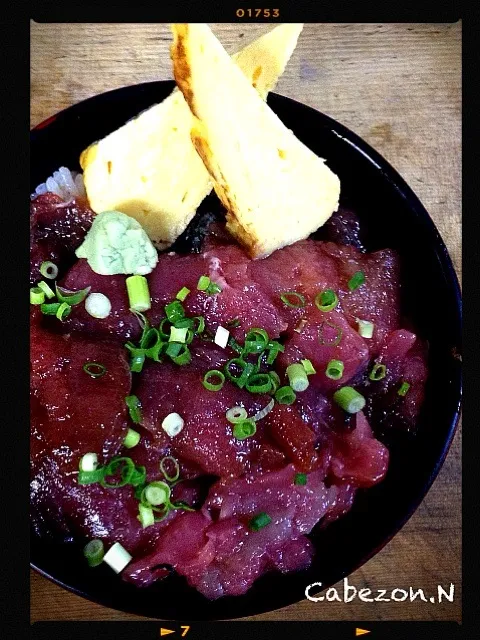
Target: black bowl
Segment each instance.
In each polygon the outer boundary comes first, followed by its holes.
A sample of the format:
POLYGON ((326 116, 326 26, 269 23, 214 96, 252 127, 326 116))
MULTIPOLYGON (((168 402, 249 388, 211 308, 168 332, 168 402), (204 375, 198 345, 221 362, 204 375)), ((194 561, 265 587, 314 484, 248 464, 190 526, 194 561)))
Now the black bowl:
MULTIPOLYGON (((307 585, 319 581, 326 588, 351 573, 381 549, 411 516, 429 489, 443 462, 453 437, 459 414, 461 394, 461 300, 458 281, 446 248, 430 217, 416 196, 394 169, 375 151, 345 127, 313 109, 282 96, 271 94, 267 102, 286 125, 339 175, 342 185, 342 195, 357 212, 368 234, 367 250, 389 247, 399 250, 403 260, 404 308, 419 333, 430 345, 430 373, 425 401, 415 437, 397 436, 390 442, 391 462, 386 479, 376 487, 360 493, 351 512, 322 531, 316 531, 310 536, 318 550, 311 567, 306 571, 284 575, 274 573, 261 577, 244 596, 222 598, 211 603, 193 589, 181 578, 173 576, 146 589, 138 589, 122 581, 105 566, 89 571, 77 545, 51 545, 31 535, 31 564, 34 569, 58 584, 84 597, 113 608, 141 615, 165 619, 212 620, 248 616, 280 608, 303 599, 307 585)), ((154 82, 118 89, 86 100, 63 111, 39 125, 31 133, 31 190, 61 165, 78 170, 79 153, 92 142, 103 137, 143 110, 165 98, 174 88, 174 82, 154 82)))

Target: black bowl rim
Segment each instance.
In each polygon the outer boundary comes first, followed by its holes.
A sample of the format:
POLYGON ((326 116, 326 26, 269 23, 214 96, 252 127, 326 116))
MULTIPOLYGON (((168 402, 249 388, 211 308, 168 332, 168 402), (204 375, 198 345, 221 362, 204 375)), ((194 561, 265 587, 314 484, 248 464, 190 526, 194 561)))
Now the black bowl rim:
MULTIPOLYGON (((459 344, 462 330, 462 298, 458 277, 446 246, 434 222, 416 194, 403 178, 383 156, 351 130, 331 117, 310 106, 274 92, 270 92, 268 99, 281 104, 289 104, 298 111, 313 112, 326 124, 335 135, 345 141, 370 162, 397 191, 425 228, 430 237, 448 286, 453 290, 456 306, 456 321, 455 331, 459 344)), ((345 568, 340 576, 339 580, 349 575, 362 566, 383 549, 403 527, 413 515, 427 494, 442 467, 451 446, 460 418, 463 389, 461 367, 453 380, 458 397, 441 454, 427 479, 419 489, 407 512, 392 524, 390 533, 382 541, 360 560, 345 568)), ((59 117, 68 117, 87 103, 91 104, 100 98, 121 96, 125 92, 157 87, 174 89, 176 85, 173 80, 164 80, 127 85, 89 97, 62 110, 40 122, 30 132, 30 143, 34 142, 36 132, 45 129, 59 117)), ((121 611, 147 617, 132 606, 119 608, 107 592, 103 598, 96 598, 75 587, 70 586, 41 568, 32 558, 29 565, 38 573, 59 586, 89 601, 121 611)), ((275 609, 260 607, 249 615, 275 611, 300 601, 279 594, 278 605, 275 609)))

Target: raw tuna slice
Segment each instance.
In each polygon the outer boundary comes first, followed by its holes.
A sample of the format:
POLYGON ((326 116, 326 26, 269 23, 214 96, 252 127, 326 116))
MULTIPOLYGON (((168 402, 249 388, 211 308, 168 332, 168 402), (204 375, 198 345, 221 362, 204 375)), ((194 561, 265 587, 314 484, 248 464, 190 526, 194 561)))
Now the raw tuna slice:
POLYGON ((83 200, 79 199, 66 203, 58 196, 52 193, 46 193, 35 198, 30 205, 30 283, 34 284, 43 278, 38 270, 43 261, 52 261, 63 271, 64 266, 69 266, 74 258, 73 252, 82 242, 93 221, 94 213, 83 200))
POLYGON ((336 478, 354 483, 357 487, 368 487, 378 483, 383 479, 387 471, 389 455, 388 450, 382 443, 375 439, 364 413, 360 412, 355 415, 356 421, 355 430, 335 435, 331 463, 331 471, 336 478))

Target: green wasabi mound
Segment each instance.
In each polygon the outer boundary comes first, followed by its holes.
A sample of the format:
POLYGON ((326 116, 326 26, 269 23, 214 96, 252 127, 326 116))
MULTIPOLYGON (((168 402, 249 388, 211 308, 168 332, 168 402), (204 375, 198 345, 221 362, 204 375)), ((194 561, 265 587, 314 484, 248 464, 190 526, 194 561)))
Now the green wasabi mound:
POLYGON ((152 272, 158 261, 158 255, 156 250, 143 228, 134 218, 117 211, 105 211, 97 215, 81 246, 76 251, 76 257, 87 259, 89 265, 94 272, 104 275, 126 274, 145 275, 152 272))

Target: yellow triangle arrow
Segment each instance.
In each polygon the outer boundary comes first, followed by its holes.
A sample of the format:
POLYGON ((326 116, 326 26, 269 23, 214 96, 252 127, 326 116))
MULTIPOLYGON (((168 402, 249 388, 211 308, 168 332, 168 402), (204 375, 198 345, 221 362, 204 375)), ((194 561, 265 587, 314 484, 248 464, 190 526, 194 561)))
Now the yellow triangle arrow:
POLYGON ((360 628, 356 628, 355 631, 355 636, 359 636, 364 635, 370 633, 370 631, 368 630, 362 629, 360 628))
POLYGON ((171 634, 175 632, 176 631, 164 628, 161 628, 160 635, 163 636, 171 634))

